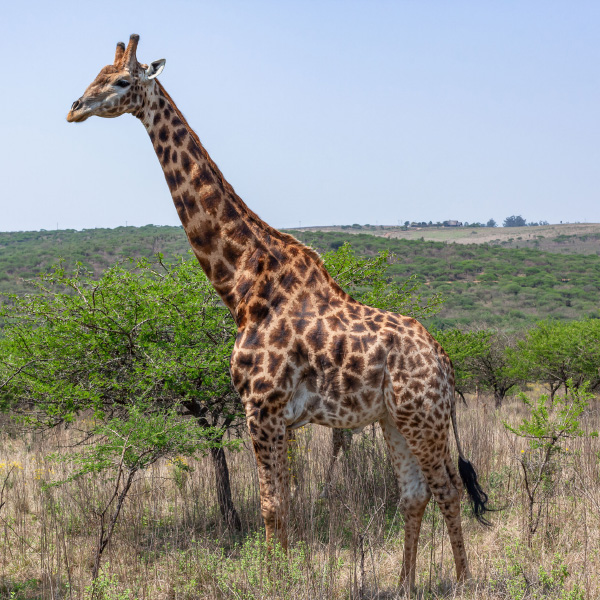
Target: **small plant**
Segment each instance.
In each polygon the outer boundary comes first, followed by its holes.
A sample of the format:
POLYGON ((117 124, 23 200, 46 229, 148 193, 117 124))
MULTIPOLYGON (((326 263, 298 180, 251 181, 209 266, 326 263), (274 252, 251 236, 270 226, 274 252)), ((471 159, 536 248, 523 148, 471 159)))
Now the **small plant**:
POLYGON ((580 419, 593 396, 588 390, 590 384, 586 383, 577 388, 573 386, 573 382, 568 380, 566 394, 549 399, 547 395, 541 395, 536 403, 523 394, 519 397, 529 409, 531 415, 515 427, 504 422, 505 428, 518 436, 527 439, 528 449, 522 451, 519 460, 522 469, 524 485, 528 501, 528 524, 529 544, 539 525, 542 513, 542 505, 538 498, 544 493, 549 496, 552 491, 561 467, 559 458, 568 453, 568 448, 563 447, 565 440, 588 435, 597 436, 597 432, 587 433, 581 428, 580 419))
POLYGON ((186 457, 182 456, 177 456, 169 461, 171 466, 173 479, 177 487, 181 491, 183 491, 189 474, 194 470, 190 465, 186 457))
POLYGON ((84 597, 94 600, 134 600, 135 597, 130 589, 119 591, 118 586, 118 582, 116 576, 111 576, 104 574, 100 574, 93 582, 93 583, 85 588, 86 596, 84 597))

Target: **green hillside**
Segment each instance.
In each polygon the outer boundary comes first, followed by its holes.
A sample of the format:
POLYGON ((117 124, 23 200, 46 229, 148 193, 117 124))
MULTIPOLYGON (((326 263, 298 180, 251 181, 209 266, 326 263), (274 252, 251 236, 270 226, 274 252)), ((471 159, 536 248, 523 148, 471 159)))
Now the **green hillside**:
MULTIPOLYGON (((600 257, 596 254, 559 254, 528 248, 510 248, 489 244, 460 244, 404 239, 391 239, 364 234, 353 235, 347 232, 295 231, 294 235, 323 252, 339 246, 348 239, 358 253, 371 254, 384 249, 390 249, 396 256, 390 270, 394 277, 403 280, 415 273, 423 284, 424 296, 440 292, 447 298, 444 308, 434 321, 437 326, 467 325, 479 324, 507 328, 524 327, 542 318, 551 317, 563 320, 579 319, 589 317, 600 318, 600 257)), ((27 288, 24 279, 35 277, 63 257, 70 266, 79 261, 98 273, 122 257, 149 257, 160 251, 169 259, 185 254, 189 248, 182 227, 149 226, 129 228, 0 233, 0 292, 22 292, 27 288)))
POLYGON ((70 265, 81 262, 97 274, 122 257, 150 257, 159 252, 171 257, 184 255, 189 247, 184 231, 181 227, 147 225, 143 227, 121 227, 113 229, 63 230, 50 231, 10 232, 0 233, 0 292, 17 292, 24 289, 23 279, 31 278, 48 269, 62 257, 70 265))
POLYGON ((445 306, 435 320, 437 326, 467 325, 480 324, 505 328, 523 327, 547 317, 565 320, 600 317, 600 257, 596 254, 559 254, 528 248, 511 249, 487 244, 453 244, 415 240, 391 239, 363 234, 353 235, 342 232, 296 232, 296 237, 322 251, 335 248, 349 239, 358 253, 374 253, 383 249, 391 250, 396 256, 390 271, 400 280, 416 273, 427 295, 440 292, 446 297, 445 306))

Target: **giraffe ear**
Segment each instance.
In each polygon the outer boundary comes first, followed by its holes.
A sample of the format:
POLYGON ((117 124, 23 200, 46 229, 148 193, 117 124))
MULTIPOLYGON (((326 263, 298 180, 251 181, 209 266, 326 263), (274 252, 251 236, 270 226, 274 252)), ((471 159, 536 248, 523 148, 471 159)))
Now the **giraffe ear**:
POLYGON ((145 74, 147 79, 152 79, 156 77, 163 71, 166 61, 165 59, 160 59, 152 62, 146 69, 145 74))

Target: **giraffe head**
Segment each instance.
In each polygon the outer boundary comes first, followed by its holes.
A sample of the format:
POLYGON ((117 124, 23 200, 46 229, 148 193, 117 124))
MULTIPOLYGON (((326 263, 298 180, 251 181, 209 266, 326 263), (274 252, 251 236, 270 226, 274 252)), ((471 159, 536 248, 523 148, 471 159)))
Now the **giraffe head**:
POLYGON ((105 66, 79 99, 74 102, 67 116, 67 122, 82 122, 91 116, 113 118, 125 113, 136 113, 142 106, 147 93, 148 86, 153 85, 152 80, 162 72, 166 61, 162 59, 152 62, 149 66, 138 62, 136 56, 136 50, 140 35, 132 34, 127 49, 122 41, 118 43, 113 64, 105 66))

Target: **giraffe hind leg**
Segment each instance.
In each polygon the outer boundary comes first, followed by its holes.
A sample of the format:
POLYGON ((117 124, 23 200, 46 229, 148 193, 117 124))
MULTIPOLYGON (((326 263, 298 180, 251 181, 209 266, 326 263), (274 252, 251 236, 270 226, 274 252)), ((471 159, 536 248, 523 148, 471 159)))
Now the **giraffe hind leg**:
POLYGON ((343 451, 345 454, 349 449, 352 442, 352 433, 347 430, 335 428, 331 429, 332 435, 332 451, 323 489, 319 497, 324 499, 328 498, 335 467, 337 463, 340 452, 343 451))
POLYGON ((461 581, 470 576, 461 523, 461 517, 460 502, 462 494, 462 485, 451 460, 447 445, 447 436, 443 437, 436 435, 417 435, 408 428, 403 431, 401 426, 400 431, 405 436, 409 447, 418 461, 427 484, 440 509, 445 521, 451 543, 456 569, 457 579, 461 581))
POLYGON ((388 416, 380 421, 398 483, 400 495, 400 509, 405 519, 405 531, 403 564, 401 574, 401 583, 409 590, 413 588, 415 583, 417 549, 423 515, 431 496, 429 488, 423 473, 419 464, 409 447, 406 440, 389 416, 388 416))

